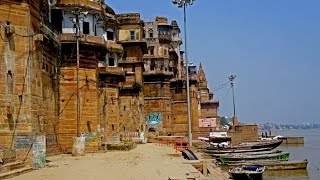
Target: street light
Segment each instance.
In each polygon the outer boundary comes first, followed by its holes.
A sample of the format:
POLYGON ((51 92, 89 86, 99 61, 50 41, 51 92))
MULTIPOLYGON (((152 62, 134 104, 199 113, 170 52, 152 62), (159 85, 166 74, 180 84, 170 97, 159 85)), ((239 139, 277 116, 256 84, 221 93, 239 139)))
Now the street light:
POLYGON ((231 75, 228 77, 231 85, 233 97, 233 114, 235 118, 236 116, 235 101, 234 92, 234 83, 235 85, 234 81, 236 77, 235 75, 231 75))
POLYGON ((191 124, 191 120, 190 95, 189 78, 188 59, 187 42, 187 38, 186 13, 186 8, 189 4, 189 6, 193 4, 195 0, 172 0, 172 3, 178 6, 178 8, 182 8, 183 6, 184 12, 184 29, 185 47, 185 52, 186 70, 186 74, 187 98, 187 103, 188 121, 188 136, 190 148, 192 145, 192 139, 191 124))

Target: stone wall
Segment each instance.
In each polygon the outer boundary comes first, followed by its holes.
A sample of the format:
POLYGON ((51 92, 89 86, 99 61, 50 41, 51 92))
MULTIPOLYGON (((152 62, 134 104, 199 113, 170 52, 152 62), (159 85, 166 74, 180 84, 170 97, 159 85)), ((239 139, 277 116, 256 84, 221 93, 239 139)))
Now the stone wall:
MULTIPOLYGON (((60 106, 59 129, 59 136, 58 140, 61 147, 63 151, 70 152, 72 148, 73 138, 77 136, 77 90, 76 71, 76 67, 66 67, 61 69, 61 75, 63 78, 60 82, 60 106)), ((80 126, 80 133, 86 133, 97 132, 99 122, 97 122, 97 87, 95 83, 97 80, 96 74, 96 70, 88 69, 83 69, 81 68, 79 72, 80 84, 79 82, 80 98, 80 115, 81 119, 80 126)), ((96 149, 98 148, 96 144, 96 149)))

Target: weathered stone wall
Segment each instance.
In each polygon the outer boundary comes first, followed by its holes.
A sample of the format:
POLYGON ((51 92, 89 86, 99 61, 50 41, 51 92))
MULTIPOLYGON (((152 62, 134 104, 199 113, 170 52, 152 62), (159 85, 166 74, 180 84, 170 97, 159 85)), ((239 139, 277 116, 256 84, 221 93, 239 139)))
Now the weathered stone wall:
POLYGON ((1 36, 0 43, 0 122, 0 136, 1 148, 9 149, 9 154, 15 153, 14 161, 16 159, 22 160, 25 159, 29 162, 30 157, 32 157, 32 152, 28 154, 32 141, 32 138, 22 139, 25 137, 32 137, 31 134, 33 130, 33 122, 36 120, 34 115, 36 110, 34 105, 41 105, 39 104, 33 104, 36 97, 39 97, 39 93, 32 91, 35 88, 41 86, 40 77, 37 73, 33 74, 33 70, 38 71, 33 65, 37 65, 39 63, 39 59, 35 55, 36 51, 35 44, 32 37, 20 37, 23 36, 29 36, 34 34, 31 24, 30 10, 28 5, 15 4, 9 3, 0 4, 0 20, 1 25, 0 32, 1 36))
MULTIPOLYGON (((188 131, 188 120, 187 101, 187 97, 186 88, 180 89, 182 90, 171 89, 172 99, 172 120, 173 132, 174 134, 187 135, 188 131)), ((197 92, 197 88, 195 84, 190 84, 190 99, 191 121, 191 127, 192 131, 199 131, 198 114, 198 105, 197 92)))
POLYGON ((231 136, 232 140, 231 142, 233 146, 234 145, 243 142, 247 142, 258 141, 259 136, 258 133, 258 126, 256 125, 237 125, 233 127, 231 128, 233 129, 229 130, 228 135, 231 136))
POLYGON ((135 96, 131 93, 120 93, 119 100, 119 111, 120 115, 119 120, 119 131, 120 133, 131 132, 141 132, 145 131, 144 109, 144 101, 142 91, 135 96))
MULTIPOLYGON (((77 136, 77 94, 76 67, 66 67, 61 69, 61 75, 63 78, 60 82, 60 106, 59 129, 59 142, 61 146, 62 150, 69 152, 72 148, 73 138, 77 136)), ((97 132, 99 122, 97 122, 97 85, 92 82, 97 82, 96 70, 92 69, 83 69, 81 68, 79 72, 80 84, 79 82, 80 100, 80 115, 81 119, 80 126, 80 133, 86 133, 97 132)), ((93 147, 85 147, 88 148, 92 148, 97 150, 99 144, 94 144, 93 147)))
POLYGON ((171 103, 170 88, 170 84, 168 83, 163 83, 159 82, 161 83, 145 83, 143 89, 144 87, 145 105, 145 118, 148 124, 148 128, 154 127, 159 130, 165 132, 171 133, 172 132, 171 111, 171 103))

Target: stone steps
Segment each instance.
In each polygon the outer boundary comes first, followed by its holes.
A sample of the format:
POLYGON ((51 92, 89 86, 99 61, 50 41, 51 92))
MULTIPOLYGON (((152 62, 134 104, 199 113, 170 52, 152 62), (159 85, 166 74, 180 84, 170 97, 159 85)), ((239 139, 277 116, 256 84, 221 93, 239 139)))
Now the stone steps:
POLYGON ((0 173, 0 179, 5 179, 10 178, 21 175, 22 174, 32 171, 34 169, 31 167, 23 167, 25 168, 21 168, 10 171, 4 173, 0 173))
POLYGON ((0 174, 8 172, 14 170, 19 169, 25 167, 25 163, 21 162, 9 162, 11 163, 4 164, 4 165, 0 167, 0 174))

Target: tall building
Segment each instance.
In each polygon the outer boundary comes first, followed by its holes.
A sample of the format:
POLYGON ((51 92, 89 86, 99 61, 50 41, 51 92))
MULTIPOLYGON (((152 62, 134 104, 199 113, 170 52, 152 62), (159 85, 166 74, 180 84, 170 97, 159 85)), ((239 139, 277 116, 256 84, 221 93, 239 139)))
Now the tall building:
POLYGON ((56 74, 57 70, 56 67, 58 62, 60 51, 60 43, 58 37, 58 33, 50 23, 48 1, 34 0, 27 1, 17 0, 2 0, 0 4, 0 65, 1 69, 0 74, 0 112, 0 140, 1 144, 0 153, 4 161, 29 159, 33 155, 32 151, 28 153, 35 142, 38 135, 47 134, 47 154, 54 153, 57 142, 56 135, 58 124, 58 115, 59 85, 56 74))
MULTIPOLYGON (((150 128, 156 129, 165 133, 172 133, 171 122, 171 111, 172 113, 171 104, 170 81, 173 77, 178 77, 180 72, 178 70, 179 56, 176 51, 179 49, 180 43, 173 44, 173 27, 168 21, 166 17, 156 17, 154 22, 146 22, 144 28, 145 36, 148 46, 148 53, 144 57, 144 66, 145 70, 144 74, 144 90, 145 110, 146 120, 150 128)), ((175 34, 177 37, 179 34, 175 34)))
MULTIPOLYGON (((138 139, 144 141, 147 137, 147 130, 156 130, 163 134, 182 135, 187 135, 188 129, 187 114, 187 100, 185 64, 183 58, 183 52, 179 49, 182 42, 180 35, 180 29, 176 21, 168 22, 167 17, 156 17, 153 22, 143 22, 138 13, 116 14, 113 9, 102 1, 82 0, 60 0, 56 1, 36 0, 2 0, 0 4, 0 140, 0 158, 16 160, 34 157, 29 151, 31 146, 35 147, 39 142, 46 143, 46 151, 47 155, 64 152, 68 153, 72 151, 74 137, 80 135, 85 137, 86 152, 96 152, 103 143, 116 143, 126 140, 138 139), (77 74, 77 61, 79 57, 79 74, 77 74), (79 39, 79 50, 76 46, 79 39)), ((198 72, 196 66, 188 63, 190 82, 192 129, 195 136, 211 131, 209 127, 203 127, 207 119, 218 118, 216 111, 219 103, 213 99, 213 94, 208 90, 206 77, 201 65, 198 72)))

